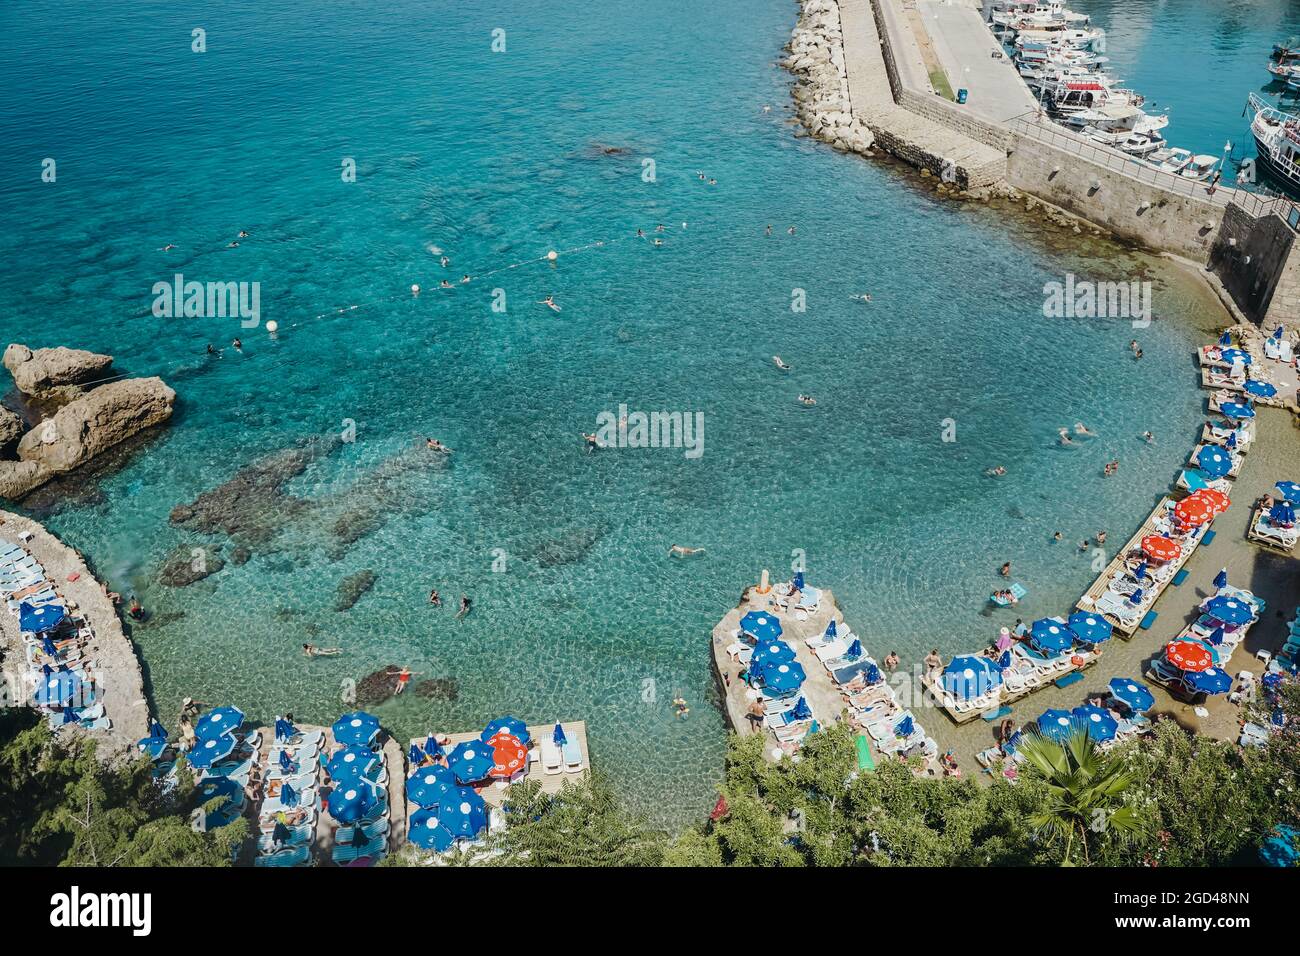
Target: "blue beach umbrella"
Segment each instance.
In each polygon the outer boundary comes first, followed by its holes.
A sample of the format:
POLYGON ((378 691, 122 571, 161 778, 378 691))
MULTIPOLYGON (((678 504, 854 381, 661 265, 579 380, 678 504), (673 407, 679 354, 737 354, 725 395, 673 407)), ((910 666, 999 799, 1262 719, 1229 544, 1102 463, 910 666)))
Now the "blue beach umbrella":
POLYGON ((1281 525, 1292 524, 1295 522, 1296 518, 1294 507, 1289 501, 1284 501, 1273 506, 1269 511, 1269 518, 1273 523, 1281 525))
POLYGON ((1062 651, 1070 647, 1072 643, 1072 636, 1066 625, 1052 619, 1039 619, 1032 624, 1030 636, 1031 643, 1045 652, 1057 652, 1062 651))
POLYGON ((201 781, 195 788, 195 793, 198 799, 198 803, 202 804, 214 799, 223 798, 231 799, 241 793, 242 789, 238 783, 226 777, 219 777, 201 781))
POLYGON ((1253 361, 1251 355, 1247 352, 1243 350, 1234 348, 1228 348, 1221 351, 1221 360, 1230 364, 1239 364, 1250 365, 1253 361))
POLYGON ((489 722, 480 736, 480 740, 486 742, 499 733, 504 732, 516 737, 524 747, 530 747, 531 739, 527 726, 523 720, 512 716, 503 716, 489 722))
POLYGON ((420 769, 407 780, 406 787, 407 798, 419 806, 425 808, 433 806, 448 794, 455 792, 455 778, 449 768, 439 765, 436 765, 420 769))
POLYGON ((967 699, 982 696, 1002 683, 1002 675, 996 664, 988 658, 978 655, 960 655, 953 658, 944 669, 942 676, 942 683, 945 689, 956 698, 967 699))
POLYGON ((280 750, 278 761, 281 769, 287 772, 291 772, 294 765, 288 750, 280 750))
POLYGON ((769 662, 784 663, 796 660, 796 652, 786 643, 780 640, 769 642, 760 642, 756 647, 751 658, 750 665, 751 669, 756 669, 769 662))
POLYGON ((363 774, 378 758, 375 752, 362 745, 351 744, 334 753, 326 763, 326 769, 331 779, 338 781, 344 779, 355 779, 363 774))
POLYGON ((782 632, 782 627, 776 616, 768 612, 750 611, 741 618, 740 627, 742 631, 752 636, 758 641, 770 641, 779 638, 782 632))
POLYGON ((150 739, 160 739, 165 741, 167 738, 167 732, 161 723, 155 719, 151 719, 149 727, 149 735, 150 739))
POLYGON ((915 731, 915 722, 910 714, 902 718, 894 729, 895 735, 900 738, 906 738, 911 736, 915 731))
POLYGON ((1147 577, 1148 563, 1143 559, 1136 568, 1133 573, 1135 580, 1140 581, 1145 580, 1147 577))
POLYGON ((423 752, 417 744, 412 743, 408 752, 408 760, 411 765, 417 767, 423 762, 424 758, 423 752))
POLYGON ((216 708, 202 715, 194 727, 195 734, 200 740, 221 737, 232 733, 241 727, 244 719, 244 714, 235 707, 225 706, 216 708))
POLYGON ((431 810, 419 809, 412 813, 409 823, 408 838, 411 843, 423 849, 443 852, 451 848, 455 841, 451 833, 440 824, 437 814, 431 810))
POLYGON ((449 756, 449 766, 456 779, 463 784, 475 783, 484 779, 495 765, 491 749, 480 741, 464 742, 454 748, 449 756))
POLYGON ((19 626, 21 631, 33 633, 41 633, 54 629, 66 616, 66 609, 63 605, 53 604, 47 604, 36 606, 25 602, 20 605, 19 626))
POLYGON ((1144 595, 1144 590, 1139 587, 1130 595, 1129 600, 1130 605, 1135 606, 1139 606, 1142 602, 1144 595))
POLYGON ((1220 669, 1212 667, 1200 672, 1184 672, 1181 677, 1182 681, 1192 690, 1209 694, 1217 694, 1226 693, 1232 687, 1232 679, 1227 673, 1220 669))
POLYGON ((1006 670, 1012 666, 1012 657, 1010 649, 1003 651, 998 661, 998 667, 1002 670, 1006 670))
POLYGON ((1255 410, 1250 405, 1236 402, 1227 402, 1220 405, 1220 412, 1226 416, 1233 419, 1253 419, 1255 416, 1255 410))
POLYGON ((793 589, 802 591, 805 587, 804 574, 802 571, 798 571, 793 574, 792 585, 793 589))
POLYGON ((831 618, 828 623, 823 635, 825 639, 829 641, 835 639, 837 635, 837 625, 835 619, 831 618))
POLYGON ((1225 330, 1219 338, 1219 344, 1222 346, 1232 346, 1232 338, 1229 330, 1225 330))
POLYGON ((1274 397, 1277 393, 1277 388, 1270 383, 1252 379, 1246 381, 1243 386, 1244 391, 1250 395, 1269 398, 1274 397))
POLYGON ((446 800, 439 804, 436 812, 439 821, 454 837, 472 838, 487 828, 487 811, 486 804, 480 796, 468 788, 460 787, 446 800))
POLYGON ((1253 608, 1244 601, 1236 598, 1220 595, 1209 600, 1205 606, 1205 610, 1211 617, 1228 625, 1240 625, 1246 623, 1254 618, 1253 608))
POLYGON ((374 806, 374 792, 371 786, 364 782, 355 782, 344 786, 335 787, 331 793, 327 804, 329 812, 334 819, 341 823, 353 823, 364 817, 374 806))
POLYGON ((1220 626, 1215 628, 1208 638, 1207 643, 1214 647, 1221 645, 1225 637, 1225 631, 1224 627, 1220 626))
POLYGON ((1237 433, 1235 429, 1229 433, 1226 442, 1226 447, 1230 449, 1236 449, 1238 445, 1237 433))
POLYGON ((1222 568, 1217 574, 1213 581, 1213 586, 1217 589, 1221 589, 1227 586, 1229 578, 1228 577, 1228 573, 1226 568, 1222 568))
POLYGON ((850 644, 845 653, 845 658, 851 661, 855 661, 863 655, 864 650, 859 639, 855 639, 852 644, 850 644))
POLYGON ((553 733, 553 741, 557 747, 563 747, 567 742, 567 736, 563 728, 561 723, 557 721, 554 726, 553 733))
POLYGON ((378 733, 380 725, 378 719, 372 715, 362 711, 358 711, 341 716, 332 726, 332 732, 336 741, 344 745, 355 744, 369 744, 378 733))
POLYGON ((1059 741, 1066 739, 1077 724, 1072 714, 1067 711, 1059 709, 1049 709, 1038 718, 1037 723, 1041 733, 1048 738, 1059 741))
POLYGON ((277 718, 274 727, 275 736, 277 740, 284 741, 290 740, 298 734, 298 730, 291 720, 284 718, 277 718))
POLYGON ((43 653, 50 657, 56 658, 60 655, 54 642, 48 634, 43 635, 41 644, 43 653))
POLYGON ((424 750, 425 755, 429 758, 435 760, 444 753, 442 746, 437 740, 431 732, 426 739, 424 750))
POLYGON ((1086 612, 1079 611, 1071 615, 1068 621, 1068 625, 1070 629, 1078 639, 1086 643, 1095 645, 1112 637, 1113 627, 1104 617, 1086 612))
POLYGON ((789 713, 789 719, 792 721, 800 721, 812 719, 813 714, 805 698, 801 696, 789 713))
POLYGON ((778 696, 782 696, 795 692, 803 683, 806 676, 802 665, 795 661, 789 662, 771 662, 762 666, 758 671, 758 678, 761 682, 765 690, 778 696))
POLYGON ((79 675, 71 671, 52 671, 42 675, 35 686, 34 697, 36 704, 49 707, 63 707, 68 705, 79 697, 82 691, 83 684, 79 675))
POLYGON ((1109 684, 1109 689, 1112 696, 1135 711, 1143 712, 1154 706, 1155 700, 1154 696, 1146 685, 1138 681, 1118 677, 1111 680, 1109 684))
POLYGON ((1222 477, 1228 474, 1232 467, 1232 460, 1227 452, 1215 445, 1207 445, 1202 447, 1197 456, 1198 467, 1207 477, 1214 479, 1222 477))
POLYGON ((231 754, 237 745, 233 735, 223 734, 218 736, 198 739, 193 748, 187 753, 187 758, 193 767, 201 770, 210 768, 216 761, 223 759, 231 754))
POLYGON ((1300 503, 1300 483, 1292 481, 1278 481, 1276 486, 1283 499, 1292 503, 1300 503))
POLYGON ((1272 334, 1272 338, 1279 341, 1283 338, 1284 332, 1284 327, 1280 323, 1279 325, 1272 334))
POLYGON ((1090 705, 1073 708, 1072 714, 1079 719, 1092 739, 1099 742, 1106 741, 1114 738, 1118 731, 1118 722, 1107 710, 1090 705))

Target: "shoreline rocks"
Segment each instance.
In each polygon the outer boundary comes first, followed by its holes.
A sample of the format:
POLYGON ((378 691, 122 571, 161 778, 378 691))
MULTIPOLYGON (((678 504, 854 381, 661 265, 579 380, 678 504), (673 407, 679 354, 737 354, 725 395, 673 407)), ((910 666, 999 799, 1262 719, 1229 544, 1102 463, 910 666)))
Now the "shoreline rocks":
POLYGON ((798 80, 792 92, 797 114, 810 136, 844 151, 873 155, 874 135, 865 123, 853 115, 849 90, 838 4, 833 0, 806 0, 788 46, 789 54, 781 63, 798 80))
POLYGON ((4 352, 3 364, 10 372, 19 391, 28 396, 37 397, 67 386, 79 386, 103 377, 114 361, 113 356, 63 347, 32 349, 16 343, 8 346, 4 352))

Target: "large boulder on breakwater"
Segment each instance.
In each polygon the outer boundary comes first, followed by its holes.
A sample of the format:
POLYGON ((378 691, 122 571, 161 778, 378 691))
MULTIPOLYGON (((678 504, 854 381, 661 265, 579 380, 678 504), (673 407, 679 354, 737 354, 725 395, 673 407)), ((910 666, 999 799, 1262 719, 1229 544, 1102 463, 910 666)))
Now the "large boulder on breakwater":
POLYGON ((28 396, 38 396, 64 386, 77 386, 102 378, 113 361, 114 357, 66 347, 32 349, 20 344, 10 344, 4 352, 3 364, 10 372, 19 391, 28 396))
POLYGON ((139 379, 128 379, 108 384, 88 392, 33 428, 19 441, 18 456, 22 461, 35 463, 51 475, 72 470, 128 438, 171 417, 176 395, 159 377, 139 379))

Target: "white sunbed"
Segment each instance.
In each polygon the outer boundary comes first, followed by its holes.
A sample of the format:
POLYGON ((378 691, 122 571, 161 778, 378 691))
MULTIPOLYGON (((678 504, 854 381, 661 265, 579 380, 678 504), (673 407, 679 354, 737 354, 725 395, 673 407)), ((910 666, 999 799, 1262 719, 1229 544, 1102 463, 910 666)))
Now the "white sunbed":
POLYGON ((559 748, 552 740, 543 736, 540 741, 542 766, 545 774, 552 775, 562 773, 564 769, 563 764, 563 758, 559 748))
POLYGON ((825 664, 842 656, 852 642, 842 638, 837 639, 812 649, 819 661, 825 664))
POLYGON ((1293 548, 1300 537, 1300 532, 1295 528, 1288 529, 1275 527, 1269 523, 1266 514, 1261 514, 1253 529, 1257 535, 1277 542, 1287 548, 1293 548))
POLYGON ((574 773, 582 771, 585 765, 581 751, 581 747, 576 735, 566 733, 566 739, 561 748, 565 772, 574 773))

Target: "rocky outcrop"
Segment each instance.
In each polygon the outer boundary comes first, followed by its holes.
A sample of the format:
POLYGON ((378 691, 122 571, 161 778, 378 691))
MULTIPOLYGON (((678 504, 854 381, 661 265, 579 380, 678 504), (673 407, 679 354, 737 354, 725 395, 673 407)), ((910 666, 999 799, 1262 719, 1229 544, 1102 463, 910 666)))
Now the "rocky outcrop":
POLYGON ((225 563, 221 558, 203 549, 195 549, 188 545, 179 545, 165 560, 159 571, 159 580, 162 585, 175 588, 185 587, 218 572, 224 567, 225 563))
POLYGON ((0 407, 0 453, 6 452, 26 432, 26 426, 21 416, 6 408, 0 407))
POLYGON ((10 372, 19 391, 28 396, 40 396, 65 386, 79 386, 104 377, 113 360, 113 356, 62 347, 31 350, 22 344, 10 344, 5 351, 2 362, 10 372))
POLYGON ((335 610, 339 612, 349 611, 374 584, 376 580, 376 574, 371 570, 367 569, 344 578, 338 586, 336 594, 335 610))
POLYGON ((789 55, 782 63, 799 81, 792 93, 800 120, 811 135, 840 149, 871 155, 874 137, 867 125, 853 115, 838 6, 833 0, 808 0, 803 5, 800 19, 789 44, 789 55))
MULTIPOLYGON (((83 393, 23 435, 17 446, 18 461, 0 461, 0 497, 18 499, 49 480, 78 468, 141 432, 170 418, 176 393, 157 378, 120 380, 83 393)), ((94 364, 69 360, 63 363, 43 363, 46 372, 36 378, 46 382, 63 381, 51 389, 67 388, 67 375, 80 375, 94 364), (80 374, 68 370, 75 367, 83 369, 80 374)), ((6 352, 5 363, 13 361, 18 375, 38 358, 24 359, 24 350, 11 346, 6 352)), ((43 352, 74 352, 70 350, 39 350, 43 352)))

